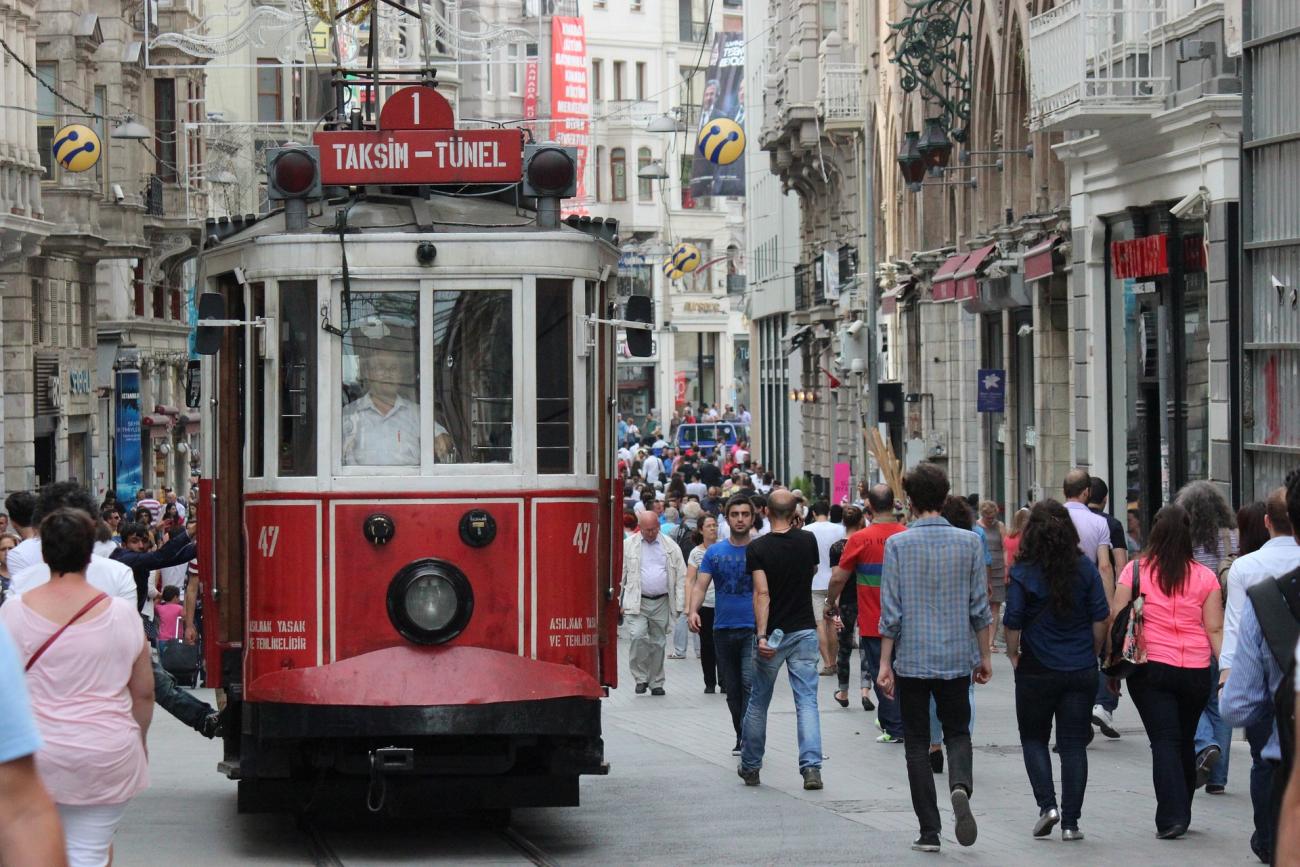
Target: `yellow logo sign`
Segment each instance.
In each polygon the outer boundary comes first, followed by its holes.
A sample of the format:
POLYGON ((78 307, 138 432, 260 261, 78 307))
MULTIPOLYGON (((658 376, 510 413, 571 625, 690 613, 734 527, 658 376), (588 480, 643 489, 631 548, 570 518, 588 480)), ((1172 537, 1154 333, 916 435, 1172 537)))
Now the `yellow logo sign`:
POLYGON ((724 117, 717 117, 705 123, 698 134, 697 143, 698 153, 710 162, 719 165, 727 165, 739 159, 745 148, 745 135, 741 126, 734 120, 724 117))
POLYGON ((102 145, 98 136, 91 128, 82 124, 70 124, 58 130, 54 137, 51 148, 53 157, 65 170, 78 173, 87 171, 96 165, 101 155, 102 145))

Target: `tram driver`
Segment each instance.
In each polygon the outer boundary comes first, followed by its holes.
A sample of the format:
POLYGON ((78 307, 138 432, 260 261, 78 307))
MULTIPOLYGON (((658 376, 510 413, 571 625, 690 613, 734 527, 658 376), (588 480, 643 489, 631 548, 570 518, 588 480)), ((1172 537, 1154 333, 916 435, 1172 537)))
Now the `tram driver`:
MULTIPOLYGON (((403 341, 389 334, 381 338, 353 341, 360 356, 360 373, 366 390, 360 397, 345 406, 342 412, 342 461, 345 466, 418 466, 420 462, 420 404, 403 396, 415 385, 412 367, 415 351, 413 341, 403 341)), ((446 429, 434 422, 436 460, 445 461, 454 459, 454 445, 446 429)))

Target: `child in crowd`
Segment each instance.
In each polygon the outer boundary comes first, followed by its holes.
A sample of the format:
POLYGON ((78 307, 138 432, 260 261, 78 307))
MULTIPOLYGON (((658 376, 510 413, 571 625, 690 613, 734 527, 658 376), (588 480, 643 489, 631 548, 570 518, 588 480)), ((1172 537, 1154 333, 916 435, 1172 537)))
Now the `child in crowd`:
POLYGON ((178 641, 182 637, 184 609, 179 600, 180 592, 178 586, 169 585, 163 588, 160 602, 154 605, 158 624, 158 648, 160 652, 167 646, 178 641))

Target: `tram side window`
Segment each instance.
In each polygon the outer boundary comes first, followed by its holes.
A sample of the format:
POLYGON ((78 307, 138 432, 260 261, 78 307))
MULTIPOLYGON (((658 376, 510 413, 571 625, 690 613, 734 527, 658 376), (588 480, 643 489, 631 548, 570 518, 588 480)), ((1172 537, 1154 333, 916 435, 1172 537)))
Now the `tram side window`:
POLYGON ((316 474, 316 408, 313 400, 316 390, 316 336, 318 329, 315 300, 317 283, 311 280, 280 282, 280 412, 278 473, 281 477, 310 476, 316 474))
POLYGON ((536 295, 537 338, 536 345, 537 407, 537 449, 538 471, 544 474, 563 474, 573 472, 572 375, 572 280, 538 279, 536 295))
POLYGON ((514 408, 513 374, 512 297, 510 291, 463 291, 443 290, 434 292, 432 336, 435 407, 435 459, 443 463, 509 463, 512 459, 514 408))
POLYGON ((419 404, 419 298, 417 292, 351 292, 343 308, 341 449, 343 466, 418 466, 421 461, 420 445, 421 419, 419 404))

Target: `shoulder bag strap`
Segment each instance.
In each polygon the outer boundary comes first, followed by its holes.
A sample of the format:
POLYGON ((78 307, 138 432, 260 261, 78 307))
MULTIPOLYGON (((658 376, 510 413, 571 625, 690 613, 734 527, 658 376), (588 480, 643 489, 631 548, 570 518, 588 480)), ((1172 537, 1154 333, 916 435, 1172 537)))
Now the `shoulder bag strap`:
POLYGON ((1290 610, 1282 582, 1286 579, 1272 579, 1258 582, 1246 590, 1265 640, 1280 669, 1285 672, 1293 659, 1297 640, 1300 635, 1300 625, 1290 610))
POLYGON ((1135 558, 1132 562, 1132 599, 1135 600, 1141 595, 1139 559, 1135 558))
POLYGON ((43 643, 28 660, 25 667, 25 671, 30 671, 37 661, 60 636, 72 625, 102 601, 108 597, 106 593, 100 592, 79 610, 62 626, 43 643))

